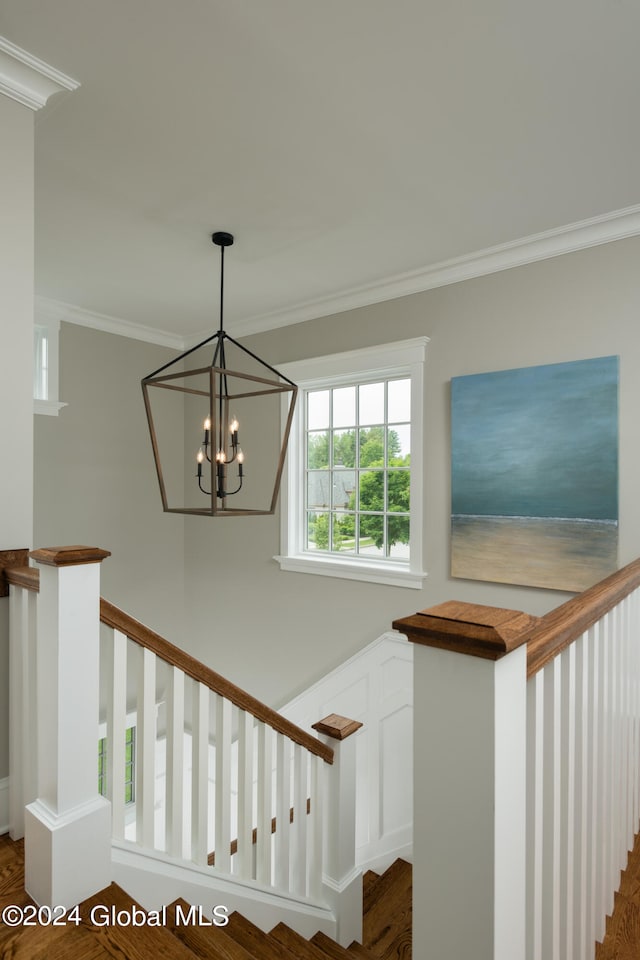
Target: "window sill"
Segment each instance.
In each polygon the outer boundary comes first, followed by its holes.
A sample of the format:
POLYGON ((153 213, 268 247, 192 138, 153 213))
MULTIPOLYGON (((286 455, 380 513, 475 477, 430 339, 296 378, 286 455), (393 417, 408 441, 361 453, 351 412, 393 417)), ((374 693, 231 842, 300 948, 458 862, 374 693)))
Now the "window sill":
POLYGON ((68 405, 67 403, 49 400, 38 399, 34 399, 34 414, 38 414, 52 416, 58 416, 60 410, 64 407, 68 405))
POLYGON ((321 575, 341 579, 357 580, 399 587, 421 589, 428 574, 410 571, 406 566, 397 563, 380 561, 376 562, 304 555, 274 557, 282 571, 321 575))

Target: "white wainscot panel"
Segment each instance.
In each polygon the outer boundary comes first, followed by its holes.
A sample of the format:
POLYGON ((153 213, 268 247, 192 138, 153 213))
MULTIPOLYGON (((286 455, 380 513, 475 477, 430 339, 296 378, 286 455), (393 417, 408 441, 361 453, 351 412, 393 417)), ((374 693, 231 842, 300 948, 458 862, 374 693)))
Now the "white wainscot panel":
POLYGON ((333 712, 361 721, 363 727, 356 735, 356 830, 357 862, 362 866, 383 869, 398 856, 412 857, 412 761, 413 647, 401 635, 387 632, 281 709, 282 714, 306 730, 315 722, 333 712))

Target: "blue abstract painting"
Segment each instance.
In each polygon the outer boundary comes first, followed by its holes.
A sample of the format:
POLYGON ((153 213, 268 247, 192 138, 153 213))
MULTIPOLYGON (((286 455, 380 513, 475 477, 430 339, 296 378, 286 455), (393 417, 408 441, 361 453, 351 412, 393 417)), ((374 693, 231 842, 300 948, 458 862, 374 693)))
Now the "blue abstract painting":
POLYGON ((592 359, 452 378, 451 385, 452 442, 452 527, 451 574, 457 577, 576 591, 580 591, 617 569, 618 515, 618 357, 592 359))

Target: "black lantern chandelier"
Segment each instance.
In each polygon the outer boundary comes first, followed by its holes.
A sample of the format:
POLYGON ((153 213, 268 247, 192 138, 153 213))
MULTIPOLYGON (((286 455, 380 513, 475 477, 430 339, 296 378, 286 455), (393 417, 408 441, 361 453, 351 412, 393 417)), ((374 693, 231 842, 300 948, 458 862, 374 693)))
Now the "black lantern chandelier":
POLYGON ((224 302, 224 252, 235 240, 229 232, 215 232, 211 240, 221 251, 219 327, 217 332, 144 378, 142 388, 164 512, 214 516, 240 516, 274 514, 297 393, 295 384, 226 333, 223 324, 224 302), (243 426, 243 436, 251 466, 248 478, 245 474, 245 454, 239 443, 241 418, 243 426), (198 447, 194 460, 193 445, 198 447))

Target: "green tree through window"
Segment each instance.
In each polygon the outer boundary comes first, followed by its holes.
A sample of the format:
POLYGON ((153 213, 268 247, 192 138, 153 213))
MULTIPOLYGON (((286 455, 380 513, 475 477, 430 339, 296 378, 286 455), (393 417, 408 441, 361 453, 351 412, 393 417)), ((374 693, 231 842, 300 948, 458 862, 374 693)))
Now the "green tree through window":
MULTIPOLYGON (((366 384, 370 398, 377 389, 379 402, 374 415, 385 421, 380 424, 366 425, 367 414, 372 415, 358 399, 358 385, 353 385, 353 418, 359 420, 351 426, 344 424, 345 414, 337 406, 334 396, 337 390, 322 391, 314 408, 326 411, 323 422, 314 425, 324 429, 308 429, 306 455, 307 549, 314 551, 352 553, 370 556, 404 558, 395 546, 409 546, 410 478, 411 453, 409 447, 409 380, 400 380, 366 384), (403 389, 407 399, 402 410, 406 422, 389 423, 389 384, 396 395, 403 389)), ((394 410, 401 408, 396 400, 394 410)))
MULTIPOLYGON (((135 799, 135 727, 126 728, 125 735, 125 803, 133 803, 135 799)), ((98 791, 102 796, 107 796, 107 759, 108 741, 106 737, 98 740, 98 791)))

